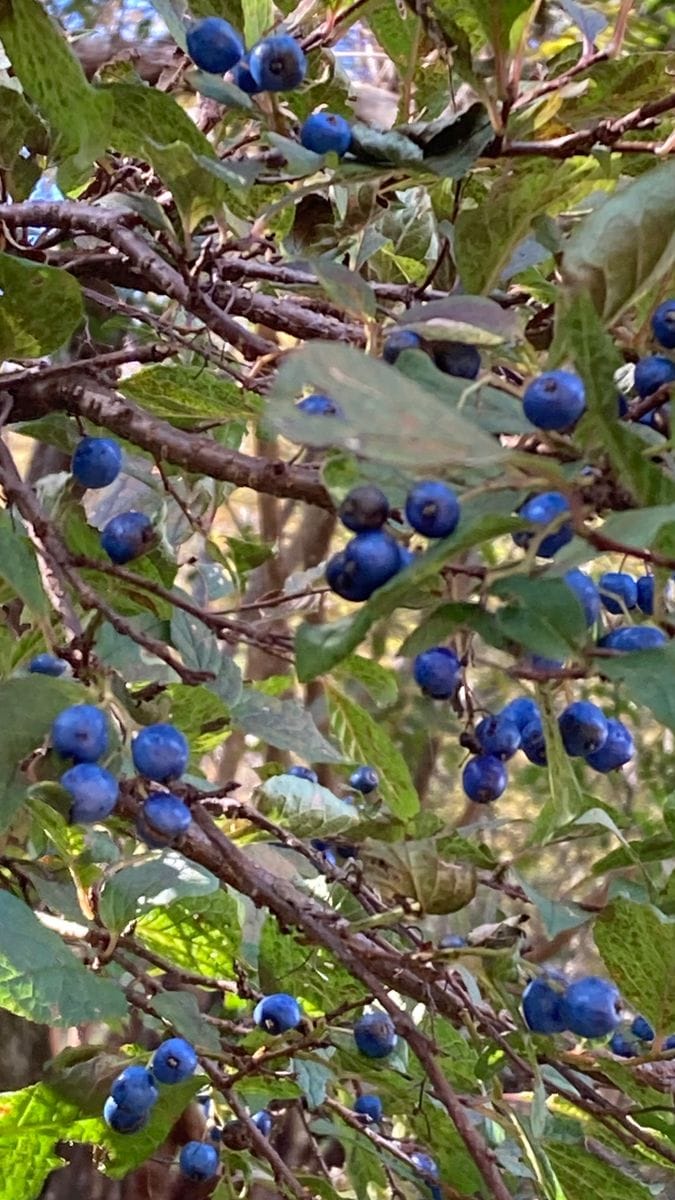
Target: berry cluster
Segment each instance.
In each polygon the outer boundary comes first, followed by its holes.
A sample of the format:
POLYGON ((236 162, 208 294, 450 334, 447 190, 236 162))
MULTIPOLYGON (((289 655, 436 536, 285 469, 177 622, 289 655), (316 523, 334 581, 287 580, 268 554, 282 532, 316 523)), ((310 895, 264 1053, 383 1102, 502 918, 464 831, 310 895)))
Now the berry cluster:
POLYGON ((429 342, 414 330, 402 327, 394 330, 387 336, 383 349, 383 357, 386 362, 394 364, 402 352, 408 350, 421 350, 430 357, 441 372, 459 378, 474 380, 478 375, 481 365, 480 353, 473 345, 457 342, 429 342))
MULTIPOLYGON (((569 1031, 581 1037, 593 1039, 611 1036, 607 1046, 617 1056, 628 1058, 637 1057, 647 1052, 639 1043, 652 1043, 656 1034, 649 1022, 641 1015, 635 1016, 626 1033, 617 1029, 622 1019, 622 1005, 618 990, 612 982, 590 975, 570 983, 559 971, 549 970, 526 985, 522 998, 522 1010, 526 1025, 533 1033, 554 1034, 569 1031)), ((675 1049, 675 1035, 671 1035, 662 1043, 665 1050, 675 1049)))
POLYGON ((211 74, 223 75, 231 71, 234 84, 249 95, 265 92, 280 92, 293 90, 301 84, 306 74, 306 59, 300 44, 290 35, 278 33, 261 40, 246 54, 242 38, 229 22, 216 16, 210 16, 192 23, 186 35, 188 53, 197 67, 211 74))

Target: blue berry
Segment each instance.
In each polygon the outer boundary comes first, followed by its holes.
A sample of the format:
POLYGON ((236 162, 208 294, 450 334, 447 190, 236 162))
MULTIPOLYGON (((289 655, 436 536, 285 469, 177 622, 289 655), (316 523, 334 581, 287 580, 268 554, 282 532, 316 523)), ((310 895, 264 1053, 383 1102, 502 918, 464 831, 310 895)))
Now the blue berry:
POLYGON ((574 592, 583 610, 585 620, 588 627, 592 626, 598 620, 600 609, 600 597, 595 583, 589 575, 577 568, 573 568, 565 573, 563 578, 568 587, 574 592))
POLYGON ((654 1029, 644 1016, 638 1014, 634 1019, 631 1025, 631 1033, 640 1040, 649 1042, 654 1040, 655 1033, 654 1029))
POLYGON ((176 1084, 192 1076, 197 1066, 197 1055, 193 1046, 182 1037, 175 1037, 167 1040, 160 1045, 154 1053, 151 1067, 153 1075, 159 1083, 168 1084, 176 1084))
POLYGON ((150 547, 155 538, 152 521, 143 513, 132 510, 113 517, 105 526, 100 535, 100 545, 114 564, 122 565, 143 555, 150 547))
POLYGON ((548 1034, 563 1032, 566 1028, 562 1007, 564 989, 561 978, 557 972, 533 979, 525 988, 522 999, 522 1006, 525 1023, 530 1030, 537 1033, 548 1034))
POLYGON ((119 783, 111 773, 94 763, 84 762, 73 766, 62 775, 59 782, 72 798, 70 817, 71 822, 81 824, 92 823, 105 820, 115 808, 119 794, 119 783))
POLYGON ((145 1112, 157 1102, 159 1094, 152 1073, 145 1067, 132 1065, 124 1069, 111 1085, 111 1097, 118 1106, 138 1112, 145 1112))
POLYGON ((578 701, 571 704, 564 710, 559 719, 560 732, 565 749, 570 756, 585 757, 601 749, 607 740, 609 729, 607 719, 599 707, 588 701, 578 701))
POLYGON ((619 614, 628 609, 636 608, 637 602, 637 585, 635 579, 629 574, 622 572, 608 572, 601 576, 598 584, 601 602, 607 611, 613 614, 619 614))
POLYGON ((366 1094, 358 1097, 354 1103, 353 1110, 356 1114, 364 1118, 367 1123, 376 1123, 382 1120, 383 1112, 383 1107, 381 1099, 377 1095, 371 1094, 366 1094))
POLYGON ((445 647, 437 646, 422 652, 414 659, 413 672, 415 681, 425 694, 435 699, 446 699, 453 696, 458 687, 461 665, 456 653, 445 647))
POLYGON ((343 525, 350 530, 356 533, 360 533, 380 529, 388 519, 389 513, 389 503, 385 494, 375 485, 368 484, 352 488, 343 501, 338 511, 338 515, 343 525))
MULTIPOLYGON (((421 1171, 424 1175, 430 1176, 436 1180, 439 1176, 439 1169, 437 1163, 428 1153, 416 1151, 411 1154, 410 1159, 411 1163, 421 1171)), ((442 1200, 442 1191, 439 1186, 430 1184, 429 1189, 432 1200, 442 1200)))
POLYGON ((608 1044, 611 1052, 617 1056, 625 1058, 634 1058, 644 1053, 637 1040, 617 1031, 612 1036, 608 1044))
POLYGON ((530 762, 538 766, 547 766, 546 742, 543 728, 539 718, 526 725, 521 733, 521 748, 530 762))
POLYGON ((68 669, 68 665, 64 660, 47 653, 41 653, 33 658, 28 665, 28 672, 41 674, 53 677, 59 677, 65 673, 68 669))
POLYGON ((450 933, 442 937, 439 943, 439 948, 444 949, 460 949, 467 946, 467 939, 461 935, 454 933, 450 933))
POLYGON ((450 342, 434 350, 434 359, 436 367, 442 372, 451 376, 472 380, 476 378, 480 370, 481 362, 479 351, 472 345, 456 342, 450 342))
POLYGON ((500 759, 492 755, 483 755, 471 759, 466 763, 462 775, 462 782, 465 793, 469 799, 475 803, 484 804, 492 803, 502 795, 507 785, 508 777, 506 768, 500 759))
POLYGON ((371 766, 365 765, 361 765, 349 776, 349 783, 351 787, 362 794, 367 795, 374 791, 378 786, 380 782, 378 772, 371 766))
POLYGON ((501 711, 501 717, 514 723, 522 734, 524 728, 534 722, 541 722, 540 711, 535 701, 529 697, 523 696, 510 701, 501 711))
POLYGON ((643 651, 659 647, 667 642, 667 638, 663 631, 654 626, 648 625, 640 626, 625 626, 616 628, 599 640, 598 645, 603 648, 624 652, 643 651))
POLYGON ((188 54, 197 67, 209 73, 221 75, 231 70, 241 58, 244 52, 243 42, 234 28, 225 20, 216 16, 210 16, 194 23, 188 31, 186 36, 188 54))
POLYGON ((661 386, 675 382, 675 364, 665 356, 657 355, 641 359, 635 367, 634 380, 634 386, 640 398, 644 399, 654 394, 661 386))
POLYGON ((320 839, 312 839, 311 844, 312 848, 321 853, 327 863, 333 867, 337 867, 337 862, 336 849, 333 843, 320 839))
POLYGON ((299 764, 290 767, 286 773, 292 776, 303 779, 314 784, 318 783, 318 775, 314 770, 308 767, 299 764))
POLYGON ((351 143, 351 127, 348 121, 340 115, 326 112, 318 112, 310 115, 303 124, 300 131, 300 140, 303 147, 317 154, 323 155, 332 152, 341 157, 347 152, 351 143))
POLYGON ((395 1048, 397 1037, 394 1026, 388 1015, 382 1012, 372 1012, 363 1015, 356 1022, 354 1026, 354 1037, 357 1048, 365 1057, 378 1059, 389 1056, 395 1048))
POLYGON ((476 729, 476 737, 484 754, 491 755, 504 759, 511 758, 521 745, 521 733, 516 723, 501 712, 495 716, 489 716, 480 721, 476 729))
POLYGON ((621 1005, 619 993, 614 984, 601 978, 590 976, 581 979, 569 985, 563 996, 563 1012, 566 1028, 580 1036, 588 1038, 604 1037, 613 1032, 620 1021, 621 1005))
POLYGON ((249 56, 249 71, 262 91, 289 91, 298 87, 303 81, 306 71, 306 58, 298 42, 288 34, 276 34, 262 41, 254 47, 249 56))
POLYGON ((654 611, 655 587, 655 580, 653 575, 646 574, 637 579, 637 604, 641 611, 646 615, 652 615, 654 611))
POLYGON ((400 570, 401 563, 398 544, 389 534, 381 529, 358 534, 350 541, 345 549, 331 558, 326 566, 326 579, 331 589, 343 598, 354 601, 364 601, 400 570))
POLYGON ((121 448, 117 442, 109 438, 85 437, 78 444, 74 452, 71 463, 71 471, 77 482, 83 487, 91 489, 104 488, 113 482, 120 472, 123 458, 121 448))
POLYGON ((608 773, 622 766, 632 758, 635 752, 635 746, 631 733, 622 722, 614 718, 607 718, 608 732, 606 740, 601 748, 586 756, 586 761, 593 769, 602 773, 608 773))
POLYGON ((191 822, 191 814, 189 808, 182 799, 169 792, 154 792, 149 795, 142 806, 142 815, 150 830, 160 834, 167 838, 172 839, 185 833, 191 822))
MULTIPOLYGON (((570 513, 568 501, 560 492, 545 492, 530 498, 521 507, 518 515, 528 522, 532 522, 536 526, 547 526, 558 516, 570 513)), ((573 530, 571 524, 566 521, 554 532, 549 534, 541 540, 537 552, 542 557, 550 558, 573 538, 573 530)), ((527 547, 534 536, 534 530, 514 533, 514 540, 517 545, 527 547)))
POLYGON ((110 1095, 105 1102, 103 1110, 103 1118, 106 1124, 115 1132, 122 1134, 130 1134, 139 1131, 147 1124, 149 1117, 149 1110, 138 1111, 133 1109, 127 1109, 119 1106, 110 1095))
POLYGON ((263 998, 256 1006, 253 1013, 253 1019, 255 1024, 270 1033, 277 1035, 297 1028, 302 1018, 302 1013, 297 1000, 293 996, 283 993, 277 993, 263 998))
POLYGON ((575 424, 584 412, 586 403, 584 383, 578 375, 562 369, 557 369, 540 375, 530 383, 524 394, 523 403, 525 415, 537 427, 544 430, 564 430, 575 424))
POLYGON ((422 342, 420 336, 412 330, 402 329, 394 329, 386 338, 383 349, 383 357, 386 362, 392 365, 395 363, 399 355, 405 350, 422 349, 422 342))
POLYGON ((141 729, 132 742, 132 756, 134 765, 138 773, 156 782, 164 782, 169 779, 177 778, 184 773, 189 759, 189 746, 183 734, 173 726, 168 724, 159 723, 141 729))
POLYGON ((264 1137, 268 1137, 271 1132, 273 1124, 273 1119, 271 1113, 264 1109, 252 1115, 251 1119, 257 1127, 264 1137))
POLYGON ((251 74, 247 62, 241 60, 235 66, 232 71, 232 82, 244 92, 248 95, 252 95, 259 94, 260 88, 251 74))
POLYGON ((80 762, 94 762, 106 752, 108 744, 108 728, 106 716, 100 709, 88 704, 81 704, 65 708, 54 720, 51 733, 53 745, 57 752, 65 757, 71 757, 80 762))
POLYGON ((655 310, 651 319, 652 330, 655 338, 663 348, 671 349, 675 348, 675 299, 668 299, 660 304, 655 310))
POLYGON ((195 1141, 190 1141, 182 1147, 179 1157, 179 1166, 181 1173, 191 1180, 197 1182, 209 1179, 216 1175, 218 1168, 219 1158, 217 1149, 212 1144, 195 1141))
POLYGON ((309 415, 334 416, 344 420, 344 413, 340 406, 331 398, 323 394, 317 393, 313 393, 298 402, 296 406, 297 409, 309 415))
POLYGON ((441 481, 426 480, 415 484, 408 494, 405 507, 406 517, 410 525, 418 532, 430 538, 442 538, 452 533, 458 524, 460 516, 460 504, 454 491, 441 481))

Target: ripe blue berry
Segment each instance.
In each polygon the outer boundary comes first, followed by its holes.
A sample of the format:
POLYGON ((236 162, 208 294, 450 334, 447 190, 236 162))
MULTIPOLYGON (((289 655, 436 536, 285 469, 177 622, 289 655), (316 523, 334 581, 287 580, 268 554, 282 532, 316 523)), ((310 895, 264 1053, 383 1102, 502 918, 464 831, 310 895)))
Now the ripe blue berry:
POLYGON ((476 378, 480 370, 481 362, 479 351, 472 345, 456 342, 451 342, 434 349, 434 361, 437 368, 442 372, 454 377, 472 380, 476 378))
POLYGON ((338 515, 342 523, 350 530, 356 533, 360 533, 380 529, 388 519, 389 513, 389 503, 387 497, 379 487, 369 484, 355 487, 346 496, 339 508, 338 515))
POLYGON ((637 604, 641 611, 646 615, 652 615, 654 611, 655 587, 655 583, 654 576, 647 574, 637 579, 637 604))
POLYGON ((576 567, 564 573, 563 579, 570 589, 574 592, 582 607, 586 623, 589 628, 598 620, 600 609, 600 597, 595 583, 591 577, 576 567))
POLYGON ((422 652, 414 659, 413 672, 415 681, 425 694, 435 699, 446 699, 452 697, 457 689, 461 667, 460 662, 455 652, 445 647, 437 646, 422 652))
POLYGON ((62 775, 59 782, 72 798, 70 817, 71 822, 82 824, 92 823, 105 820, 114 809, 119 795, 119 784, 111 773, 94 763, 84 762, 73 766, 62 775))
POLYGON ((156 792, 149 795, 142 806, 142 816, 151 831, 158 833, 169 839, 179 836, 186 832, 191 822, 191 815, 189 807, 179 797, 167 792, 156 792))
POLYGON ((422 344, 420 336, 412 330, 402 329, 395 329, 390 332, 385 341, 383 349, 383 357, 386 362, 392 365, 395 363, 399 355, 405 350, 422 349, 422 344))
POLYGON ((675 348, 675 299, 668 299, 659 305, 655 310, 651 319, 652 330, 655 338, 662 347, 669 349, 675 348))
POLYGON ((665 356, 657 355, 641 359, 635 367, 634 380, 634 387, 641 399, 651 396, 662 386, 675 382, 675 364, 665 356))
MULTIPOLYGON (((411 1163, 421 1171, 424 1175, 429 1176, 435 1179, 439 1178, 439 1169, 437 1163, 428 1153, 416 1151, 411 1154, 410 1159, 411 1163)), ((442 1200, 442 1192, 439 1186, 430 1184, 429 1189, 432 1200, 442 1200)))
POLYGON ((276 34, 262 41, 254 47, 249 56, 249 71, 262 91, 289 91, 298 87, 303 81, 306 71, 306 58, 298 42, 288 34, 276 34))
POLYGON ((354 601, 364 601, 400 570, 401 562, 398 544, 389 534, 381 529, 358 534, 350 541, 345 549, 329 560, 326 569, 326 579, 331 589, 343 598, 354 601))
POLYGON ((218 1168, 219 1158, 217 1149, 212 1144, 195 1141, 190 1141, 182 1147, 179 1157, 179 1167, 182 1174, 191 1180, 198 1182, 209 1179, 216 1175, 218 1168))
POLYGON ((273 1124, 273 1119, 271 1113, 264 1109, 252 1115, 251 1119, 255 1124, 264 1137, 268 1137, 271 1132, 273 1124))
POLYGON ((521 735, 521 748, 530 762, 538 766, 547 766, 546 740, 540 718, 525 725, 521 735))
POLYGON ((302 1018, 302 1014, 299 1004, 293 996, 283 993, 277 993, 263 998, 256 1006, 253 1013, 253 1019, 255 1024, 270 1033, 277 1035, 297 1028, 302 1018))
MULTIPOLYGON (((558 492, 545 492, 530 498, 520 507, 518 515, 537 526, 546 526, 563 514, 569 514, 569 505, 564 495, 558 492)), ((566 521, 554 532, 549 534, 541 540, 537 552, 541 557, 552 558, 558 550, 573 538, 573 530, 571 524, 566 521)), ((514 533, 514 540, 517 545, 527 547, 533 538, 535 530, 514 533)))
POLYGON ((99 709, 89 704, 81 704, 65 708, 54 720, 51 733, 53 745, 57 752, 65 757, 71 757, 80 762, 94 762, 106 752, 108 744, 108 729, 106 715, 99 709))
POLYGON ((654 1029, 644 1016, 638 1014, 634 1019, 631 1025, 631 1033, 640 1040, 649 1042, 654 1040, 655 1033, 654 1029))
POLYGON ((118 1106, 138 1112, 143 1112, 149 1109, 157 1102, 159 1094, 152 1074, 146 1067, 133 1065, 124 1069, 111 1085, 111 1097, 118 1106))
POLYGON ((321 853, 326 862, 333 867, 337 867, 337 860, 336 849, 333 843, 320 839, 312 839, 311 844, 312 848, 321 853))
POLYGON ((426 480, 415 484, 407 495, 405 512, 408 522, 416 531, 430 538, 442 538, 452 533, 458 524, 460 516, 460 504, 454 491, 441 481, 426 480))
POLYGON ((564 710, 559 719, 560 732, 566 752, 571 756, 585 757, 601 749, 607 740, 609 730, 607 718, 596 705, 588 701, 578 701, 571 704, 564 710))
POLYGON ((299 764, 290 767, 286 773, 292 776, 306 780, 312 783, 318 783, 318 775, 314 770, 308 767, 299 764))
POLYGON ((476 729, 476 737, 484 754, 491 755, 504 759, 511 758, 519 748, 521 743, 521 733, 516 723, 501 712, 495 716, 489 716, 480 721, 476 729))
POLYGON ((586 756, 586 761, 593 769, 602 773, 608 773, 622 766, 632 758, 635 752, 635 746, 631 733, 622 722, 614 718, 607 718, 608 734, 603 746, 596 751, 586 756))
POLYGON ((523 730, 534 721, 541 723, 540 711, 535 701, 529 697, 523 696, 510 701, 501 711, 501 717, 514 723, 522 734, 523 730))
POLYGON ((617 1031, 612 1036, 608 1044, 611 1052, 617 1056, 625 1058, 631 1058, 639 1056, 643 1053, 643 1049, 635 1038, 628 1037, 623 1033, 617 1031))
POLYGON ((627 573, 621 572, 608 572, 601 576, 599 582, 599 590, 601 601, 606 610, 613 614, 618 614, 637 606, 637 585, 635 579, 627 573))
POLYGON ((197 1055, 192 1045, 180 1036, 169 1039, 161 1044, 154 1053, 151 1070, 155 1078, 159 1083, 168 1084, 175 1084, 181 1082, 193 1075, 197 1065, 197 1055))
POLYGON ((105 1102, 103 1110, 103 1118, 106 1124, 115 1132, 122 1134, 130 1134, 139 1131, 147 1124, 149 1117, 149 1110, 138 1111, 120 1107, 110 1095, 105 1102))
POLYGON ((467 939, 461 935, 454 933, 450 933, 442 937, 439 943, 439 948, 444 949, 460 949, 467 946, 467 939))
POLYGON ((527 1026, 533 1032, 544 1034, 551 1034, 564 1031, 566 1027, 562 1007, 565 980, 556 972, 533 979, 526 987, 523 993, 522 1002, 523 1015, 527 1026))
POLYGON ((462 783, 466 796, 475 803, 486 804, 496 801, 503 793, 507 785, 508 777, 506 768, 500 759, 492 755, 483 755, 471 759, 466 763, 462 775, 462 783))
POLYGON ((377 1123, 382 1119, 383 1111, 383 1107, 381 1099, 377 1095, 371 1094, 366 1094, 358 1097, 354 1103, 353 1110, 356 1114, 364 1118, 367 1123, 377 1123))
POLYGON ((544 430, 560 430, 567 429, 578 421, 586 407, 585 388, 580 376, 566 370, 558 369, 540 375, 529 384, 524 394, 523 403, 525 415, 537 427, 544 430))
POLYGON ((251 74, 247 62, 240 60, 235 66, 232 71, 232 82, 244 92, 248 95, 252 95, 259 94, 260 88, 251 74))
POLYGON ((53 677, 59 677, 65 673, 68 669, 68 665, 64 660, 52 655, 48 653, 41 653, 33 658, 28 665, 28 672, 41 674, 53 677))
POLYGON ((104 488, 113 482, 120 472, 123 458, 121 448, 117 442, 109 438, 85 437, 78 444, 74 452, 71 463, 71 470, 74 477, 81 486, 91 489, 104 488))
POLYGON ((216 16, 210 16, 194 23, 188 31, 186 36, 188 54, 197 67, 209 73, 221 75, 232 69, 241 58, 244 52, 243 42, 234 28, 225 20, 216 16))
POLYGON ((379 776, 377 771, 371 766, 365 765, 361 765, 349 776, 349 783, 351 787, 362 794, 366 795, 371 793, 379 786, 379 776))
POLYGON ((382 1012, 372 1012, 363 1015, 356 1022, 354 1026, 354 1037, 357 1048, 364 1056, 377 1059, 389 1056, 395 1048, 397 1037, 394 1026, 388 1015, 382 1012))
POLYGON ((189 746, 183 734, 173 726, 168 724, 159 723, 141 729, 132 742, 132 755, 134 766, 139 773, 156 782, 164 782, 169 779, 177 778, 184 773, 189 759, 189 746))
POLYGON ((619 1023, 621 1012, 620 996, 614 984, 601 978, 590 976, 581 979, 569 985, 563 996, 562 1008, 566 1027, 579 1036, 590 1038, 604 1037, 613 1032, 619 1023))
POLYGON ((300 131, 300 142, 307 149, 321 155, 333 152, 341 157, 348 151, 351 141, 351 128, 349 122, 340 115, 326 112, 318 112, 310 115, 303 124, 300 131))
POLYGON ((323 394, 317 393, 313 393, 298 402, 296 406, 297 409, 309 415, 334 416, 344 420, 344 413, 340 406, 331 398, 323 394))
POLYGON ((132 510, 113 517, 105 526, 100 535, 100 545, 114 564, 122 565, 143 555, 150 547, 155 538, 152 521, 143 513, 132 510))
POLYGON ((654 626, 648 625, 618 627, 600 639, 598 645, 601 647, 623 652, 643 651, 659 647, 667 642, 667 638, 663 631, 654 626))

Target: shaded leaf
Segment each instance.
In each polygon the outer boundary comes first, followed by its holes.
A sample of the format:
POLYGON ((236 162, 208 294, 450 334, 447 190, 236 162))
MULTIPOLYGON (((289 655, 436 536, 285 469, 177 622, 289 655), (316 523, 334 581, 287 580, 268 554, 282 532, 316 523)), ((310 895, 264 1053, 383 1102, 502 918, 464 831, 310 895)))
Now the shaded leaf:
POLYGON ((153 415, 177 422, 189 422, 215 418, 224 422, 234 419, 255 417, 260 412, 261 402, 257 395, 242 388, 237 384, 202 366, 172 365, 160 364, 141 370, 121 381, 118 389, 153 415))
POLYGON ((0 358, 34 358, 54 352, 67 341, 81 322, 84 316, 82 297, 78 281, 62 270, 25 261, 15 256, 0 253, 0 358))
POLYGON ((543 1148, 561 1186, 567 1200, 588 1200, 589 1196, 601 1197, 605 1200, 650 1200, 651 1192, 648 1187, 631 1178, 609 1163, 583 1148, 579 1143, 544 1141, 543 1148))
POLYGON ((109 873, 101 889, 99 901, 99 917, 109 930, 119 933, 134 919, 155 908, 164 907, 181 898, 208 895, 218 890, 218 880, 210 872, 186 859, 177 850, 165 850, 109 873))
POLYGON ((243 691, 241 697, 231 709, 231 718, 234 725, 279 749, 288 750, 311 762, 343 762, 342 755, 328 742, 318 729, 310 712, 295 699, 284 699, 266 694, 250 687, 243 691))
POLYGON ((410 772, 403 756, 393 742, 383 725, 374 718, 363 708, 332 684, 327 684, 327 693, 331 730, 341 746, 345 756, 356 764, 365 763, 375 767, 380 777, 379 794, 390 811, 396 816, 405 820, 415 815, 419 808, 419 801, 410 772))
POLYGON ((675 1025, 675 978, 672 967, 675 956, 675 921, 667 918, 651 905, 637 903, 621 896, 610 903, 597 918, 594 928, 595 942, 608 972, 629 1004, 647 1017, 657 1031, 667 1035, 675 1025))
POLYGON ((297 837, 302 838, 318 836, 327 839, 349 831, 359 823, 359 812, 352 803, 338 798, 328 788, 288 774, 282 774, 266 780, 254 793, 254 800, 257 808, 262 814, 287 829, 297 837))
POLYGON ((384 898, 396 902, 404 900, 418 902, 421 914, 444 915, 457 911, 466 906, 475 896, 477 884, 476 871, 472 864, 448 862, 442 859, 436 839, 428 838, 391 845, 368 839, 359 847, 359 858, 363 863, 367 881, 378 889, 384 898))

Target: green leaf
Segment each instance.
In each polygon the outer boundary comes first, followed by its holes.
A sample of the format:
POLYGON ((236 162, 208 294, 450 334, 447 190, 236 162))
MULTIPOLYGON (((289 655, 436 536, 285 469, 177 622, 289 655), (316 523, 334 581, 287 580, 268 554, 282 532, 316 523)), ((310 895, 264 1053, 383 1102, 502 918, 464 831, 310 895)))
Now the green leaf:
POLYGON ((614 1166, 585 1149, 578 1143, 544 1141, 543 1148, 567 1200, 587 1200, 591 1197, 600 1197, 604 1200, 651 1200, 652 1193, 648 1187, 629 1177, 614 1166))
POLYGON ((261 814, 282 825, 297 837, 302 838, 318 836, 330 838, 349 831, 360 822, 359 813, 352 803, 338 798, 328 789, 304 779, 285 773, 266 780, 254 793, 255 804, 261 814))
POLYGON ((503 636, 537 654, 556 659, 566 659, 586 638, 586 624, 581 602, 562 579, 528 578, 522 575, 513 575, 492 585, 491 593, 505 600, 516 601, 499 610, 496 615, 497 626, 503 636))
POLYGON ((467 0, 467 7, 474 13, 484 32, 494 49, 505 52, 509 47, 511 30, 516 22, 532 5, 532 0, 503 0, 497 5, 490 0, 467 0))
POLYGON ((638 296, 667 276, 675 264, 675 163, 669 162, 656 167, 619 189, 582 221, 565 245, 562 263, 563 282, 569 298, 583 295, 590 298, 604 325, 613 324, 638 296))
POLYGON ((326 1097, 329 1085, 334 1083, 334 1071, 321 1060, 329 1060, 336 1051, 331 1047, 313 1051, 312 1058, 300 1054, 292 1059, 292 1067, 297 1081, 307 1102, 308 1107, 311 1111, 322 1105, 326 1097))
POLYGON ((44 1083, 39 1083, 18 1091, 0 1093, 0 1159, 3 1165, 3 1188, 7 1200, 36 1200, 42 1193, 43 1184, 52 1171, 64 1166, 65 1159, 55 1153, 57 1144, 67 1140, 96 1144, 101 1140, 103 1125, 101 1119, 84 1118, 77 1105, 65 1099, 44 1083))
MULTIPOLYGON (((25 90, 56 135, 54 158, 61 162, 73 155, 73 166, 76 176, 80 176, 89 169, 105 148, 110 135, 112 108, 110 99, 89 85, 78 60, 39 0, 0 0, 0 39, 25 90)), ((69 292, 76 281, 64 272, 58 271, 62 286, 69 292)), ((53 299, 53 317, 60 316, 60 304, 53 299)))
POLYGON ((192 992, 182 991, 163 991, 153 997, 152 1004, 155 1013, 169 1023, 176 1034, 185 1038, 201 1052, 217 1054, 221 1051, 220 1039, 214 1026, 208 1023, 200 1009, 196 996, 192 992))
POLYGON ((49 733, 53 721, 61 710, 71 704, 84 701, 87 697, 83 688, 73 680, 51 678, 44 676, 32 675, 27 677, 10 679, 0 685, 0 710, 3 714, 0 742, 0 829, 6 829, 25 796, 27 781, 21 770, 22 762, 43 744, 49 733))
POLYGON ((623 898, 617 898, 605 908, 595 922, 594 931, 595 941, 606 968, 629 1004, 648 1018, 658 1032, 667 1034, 675 1024, 675 978, 672 967, 675 956, 675 921, 665 918, 655 907, 623 898))
POLYGON ((595 658, 597 669, 610 680, 623 682, 626 693, 635 703, 649 708, 660 723, 675 731, 675 641, 652 650, 621 654, 611 658, 595 658))
POLYGON ((87 970, 73 952, 65 946, 57 934, 43 925, 26 904, 9 893, 0 893, 0 1006, 37 1023, 67 1027, 93 1021, 122 1017, 127 1011, 123 994, 115 984, 87 970))
POLYGON ((261 402, 257 395, 218 375, 213 369, 196 366, 159 364, 141 370, 121 381, 119 390, 154 416, 181 423, 215 418, 224 422, 233 419, 248 419, 259 415, 261 402))
POLYGON ((431 392, 403 376, 396 369, 349 346, 315 341, 294 352, 284 360, 274 385, 275 400, 267 408, 267 421, 293 441, 324 447, 327 441, 381 462, 391 462, 399 467, 418 466, 455 467, 464 474, 472 467, 497 465, 507 454, 495 440, 473 423, 468 409, 461 414, 445 405, 431 392), (335 393, 347 419, 328 422, 324 418, 307 416, 295 407, 294 399, 306 389, 335 393))
MULTIPOLYGON (((480 347, 491 348, 519 340, 522 336, 519 321, 512 310, 505 310, 489 297, 462 294, 448 296, 442 300, 412 304, 406 311, 405 316, 400 323, 400 327, 414 329, 428 342, 462 341, 480 347)), ((425 380, 432 384, 437 391, 442 391, 441 384, 445 387, 460 388, 462 396, 466 389, 466 382, 440 372, 426 355, 424 360, 429 366, 430 372, 425 380)), ((483 390, 475 396, 483 402, 483 390)))
POLYGON ((49 354, 61 347, 70 337, 83 319, 83 302, 79 284, 75 278, 62 270, 25 261, 15 256, 0 253, 0 358, 34 358, 49 354))
POLYGON ((475 896, 477 883, 475 870, 472 864, 448 862, 441 856, 438 841, 432 837, 391 844, 368 839, 359 847, 359 858, 363 862, 367 880, 378 889, 384 899, 399 903, 407 900, 415 901, 423 915, 446 915, 464 908, 475 896))
POLYGON ((9 171, 13 167, 16 159, 29 134, 39 124, 21 92, 9 86, 5 86, 4 82, 0 77, 0 168, 9 171))
POLYGON ((459 629, 465 628, 475 630, 488 644, 497 645, 504 649, 508 648, 507 643, 500 637, 496 618, 488 613, 478 603, 450 602, 437 607, 428 617, 423 618, 401 646, 400 653, 406 657, 414 657, 426 649, 444 642, 448 637, 459 629))
POLYGON ((342 309, 359 317, 375 318, 376 313, 376 297, 371 287, 360 275, 339 263, 324 259, 319 259, 312 262, 311 266, 328 297, 342 309))
POLYGON ((218 879, 208 871, 191 862, 175 850, 165 850, 110 873, 101 888, 99 904, 99 918, 111 932, 120 932, 134 919, 155 908, 167 906, 181 898, 209 895, 218 890, 218 879))
POLYGON ((366 763, 375 767, 380 775, 379 795, 394 815, 405 820, 415 815, 419 808, 419 799, 405 759, 393 742, 383 726, 364 709, 332 684, 328 684, 327 691, 331 729, 346 757, 355 763, 366 763))
POLYGON ((231 709, 231 717, 233 725, 281 750, 289 750, 311 762, 341 762, 344 758, 324 737, 318 729, 310 712, 295 699, 284 699, 267 695, 249 686, 242 693, 241 697, 231 709))
POLYGON ((351 655, 341 663, 334 677, 342 683, 348 682, 355 683, 364 689, 377 707, 384 708, 394 705, 398 694, 398 677, 392 669, 384 666, 375 660, 356 655, 351 655))
POLYGON ((274 25, 274 7, 273 0, 247 0, 243 6, 244 22, 244 39, 246 46, 253 47, 265 33, 269 32, 274 25))
POLYGON ((22 534, 16 522, 7 510, 3 509, 0 513, 0 575, 38 619, 45 619, 49 616, 50 606, 42 582, 34 551, 28 538, 22 534))
POLYGON ((237 901, 229 892, 222 889, 207 895, 177 900, 167 906, 155 909, 141 918, 136 927, 136 938, 150 950, 165 957, 183 969, 219 979, 229 979, 233 970, 234 960, 239 950, 241 935, 237 901))

